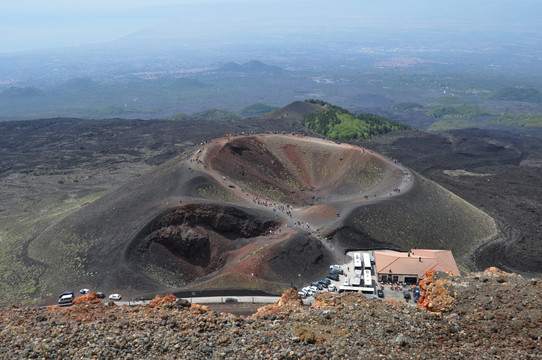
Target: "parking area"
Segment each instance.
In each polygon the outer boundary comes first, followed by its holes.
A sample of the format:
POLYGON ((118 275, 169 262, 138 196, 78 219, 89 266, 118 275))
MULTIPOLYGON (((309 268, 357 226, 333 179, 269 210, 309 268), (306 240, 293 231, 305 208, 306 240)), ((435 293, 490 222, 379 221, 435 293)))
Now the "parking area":
MULTIPOLYGON (((326 279, 315 279, 314 283, 309 284, 300 290, 300 294, 304 299, 304 303, 309 304, 313 302, 314 296, 317 292, 329 292, 358 291, 365 289, 366 291, 370 289, 373 293, 365 296, 372 298, 376 296, 376 280, 374 271, 374 267, 369 261, 368 263, 371 268, 370 273, 370 285, 368 279, 363 277, 363 269, 359 265, 355 263, 355 254, 360 252, 350 252, 346 254, 349 260, 342 264, 335 264, 330 266, 330 272, 326 279), (355 268, 357 271, 358 277, 355 276, 355 268)), ((366 251, 370 259, 373 252, 366 251)))
POLYGON ((379 283, 375 268, 373 251, 353 251, 346 254, 349 260, 343 264, 330 265, 330 273, 326 279, 317 279, 312 283, 299 290, 305 304, 311 304, 314 300, 314 295, 318 292, 327 292, 362 291, 369 298, 373 298, 390 299, 398 301, 405 301, 415 306, 414 295, 414 289, 410 286, 401 286, 379 283), (408 294, 405 299, 404 289, 408 294))
POLYGON ((387 284, 383 285, 379 284, 378 289, 382 289, 384 294, 384 299, 390 299, 398 301, 405 301, 414 305, 417 303, 414 300, 414 290, 410 285, 405 288, 399 287, 392 287, 387 284), (410 298, 405 300, 403 289, 408 291, 410 298))

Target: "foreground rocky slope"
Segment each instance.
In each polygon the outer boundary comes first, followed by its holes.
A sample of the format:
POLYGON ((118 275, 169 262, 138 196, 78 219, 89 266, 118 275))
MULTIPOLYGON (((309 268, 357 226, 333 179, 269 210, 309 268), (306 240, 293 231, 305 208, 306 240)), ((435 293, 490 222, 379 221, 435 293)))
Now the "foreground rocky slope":
POLYGON ((156 299, 149 305, 134 307, 85 303, 64 309, 54 308, 0 308, 0 358, 122 358, 251 359, 269 358, 280 359, 320 359, 357 358, 476 359, 489 358, 512 359, 533 359, 542 357, 542 286, 539 280, 492 270, 463 277, 451 278, 438 274, 431 282, 446 282, 446 295, 452 298, 440 312, 431 312, 404 302, 381 301, 356 294, 330 295, 319 297, 313 307, 308 308, 301 305, 294 291, 288 291, 276 305, 265 307, 251 317, 238 317, 228 314, 214 312, 204 306, 192 305, 180 299, 156 299))

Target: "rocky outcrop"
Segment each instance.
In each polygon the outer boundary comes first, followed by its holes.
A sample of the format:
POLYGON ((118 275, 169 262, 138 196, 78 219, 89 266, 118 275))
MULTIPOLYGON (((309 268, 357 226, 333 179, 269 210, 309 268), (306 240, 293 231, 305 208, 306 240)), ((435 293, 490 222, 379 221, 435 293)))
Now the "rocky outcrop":
POLYGON ((97 304, 101 302, 99 298, 98 297, 96 292, 90 292, 82 296, 74 299, 72 303, 73 305, 86 304, 97 304))
POLYGON ((292 289, 288 289, 288 290, 284 292, 279 300, 275 304, 271 304, 263 307, 258 310, 253 316, 254 318, 269 317, 278 315, 284 313, 289 313, 303 309, 303 302, 300 296, 296 290, 292 289))
MULTIPOLYGON (((489 358, 512 359, 533 359, 542 357, 542 287, 540 279, 531 279, 490 271, 459 277, 448 277, 438 273, 430 276, 426 284, 446 283, 444 287, 455 299, 443 313, 432 312, 404 302, 378 300, 355 293, 318 295, 314 307, 304 306, 295 290, 288 290, 277 303, 263 308, 253 317, 239 317, 212 311, 208 308, 169 295, 157 297, 153 300, 153 306, 118 306, 85 302, 66 308, 0 308, 0 358, 128 358, 137 359, 160 358, 220 359, 228 358, 327 359, 342 358, 485 359, 489 358)), ((87 300, 93 296, 79 297, 87 300)))
MULTIPOLYGON (((421 307, 432 312, 442 313, 450 310, 454 304, 456 295, 453 290, 451 280, 447 278, 441 278, 433 271, 429 271, 424 279, 420 281, 419 286, 421 290, 421 296, 417 303, 421 307)), ((443 276, 441 272, 441 276, 443 276)))

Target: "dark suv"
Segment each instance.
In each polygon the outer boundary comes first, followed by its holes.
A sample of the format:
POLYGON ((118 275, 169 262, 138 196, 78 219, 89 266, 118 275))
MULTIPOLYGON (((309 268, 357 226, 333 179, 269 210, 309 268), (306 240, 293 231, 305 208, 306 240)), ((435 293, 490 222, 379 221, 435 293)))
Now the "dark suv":
POLYGON ((320 283, 325 287, 327 288, 330 284, 331 282, 331 280, 327 278, 323 278, 325 279, 318 280, 318 283, 320 283))
POLYGON ((334 268, 330 269, 329 274, 334 273, 341 275, 345 274, 344 273, 344 270, 337 268, 334 268))

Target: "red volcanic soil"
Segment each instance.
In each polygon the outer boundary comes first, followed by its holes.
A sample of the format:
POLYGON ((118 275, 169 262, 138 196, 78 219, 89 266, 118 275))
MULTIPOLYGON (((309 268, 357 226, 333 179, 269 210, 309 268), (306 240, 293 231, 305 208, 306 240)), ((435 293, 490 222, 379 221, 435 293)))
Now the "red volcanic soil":
POLYGON ((329 201, 329 197, 340 197, 359 198, 384 186, 391 186, 400 186, 403 173, 397 166, 362 148, 318 139, 295 136, 267 135, 269 136, 256 135, 223 139, 216 142, 202 156, 204 162, 210 171, 221 177, 236 184, 247 192, 264 199, 296 205, 310 205, 329 201))

